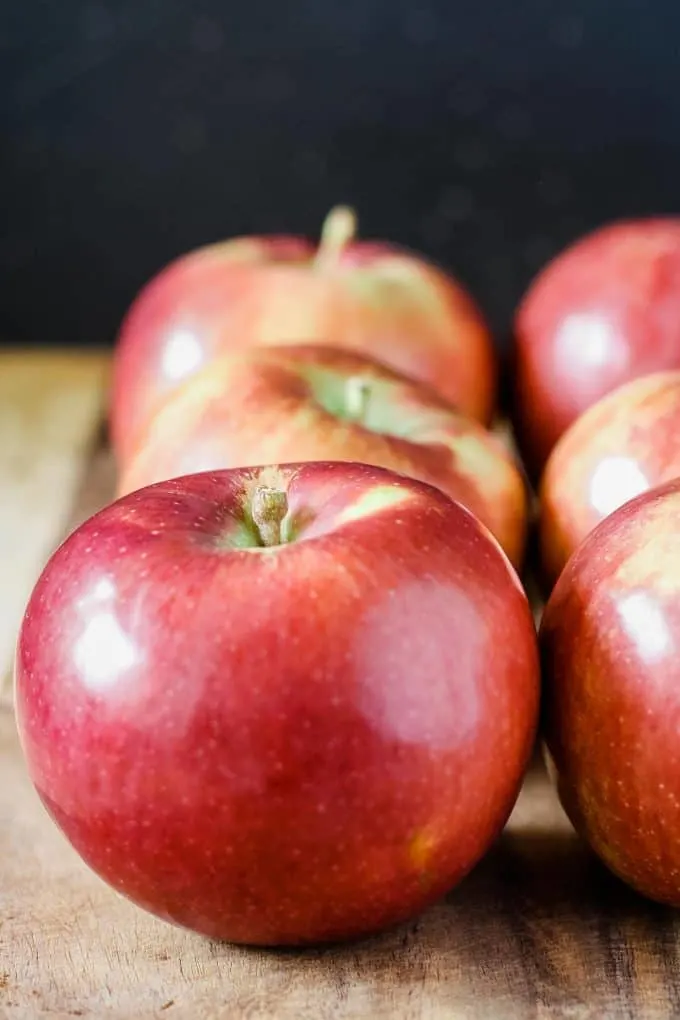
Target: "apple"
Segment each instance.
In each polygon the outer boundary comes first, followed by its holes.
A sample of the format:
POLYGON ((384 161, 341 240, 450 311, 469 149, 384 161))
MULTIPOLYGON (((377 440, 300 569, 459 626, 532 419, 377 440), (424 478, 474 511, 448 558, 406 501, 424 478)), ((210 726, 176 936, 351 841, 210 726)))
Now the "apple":
POLYGON ((417 255, 388 244, 354 241, 355 219, 351 210, 339 206, 328 215, 318 249, 302 239, 282 236, 239 238, 198 249, 171 263, 139 293, 124 322, 117 347, 110 412, 112 439, 121 464, 128 460, 144 423, 166 392, 221 353, 261 344, 322 342, 379 358, 391 366, 429 384, 471 416, 488 423, 495 400, 496 370, 489 330, 473 300, 455 280, 417 255))
POLYGON ((557 440, 577 417, 604 395, 631 379, 664 369, 680 368, 680 217, 633 220, 607 225, 575 243, 551 262, 534 281, 520 305, 515 321, 515 416, 521 445, 531 474, 537 478, 557 440))
POLYGON ((599 524, 571 558, 557 582, 544 613, 540 636, 544 684, 544 728, 552 770, 563 805, 574 825, 610 869, 644 895, 669 904, 680 905, 680 657, 680 545, 677 534, 680 517, 680 482, 676 481, 650 491, 625 504, 599 524))
POLYGON ((141 434, 137 453, 123 471, 118 485, 120 494, 172 477, 201 471, 287 461, 336 460, 362 462, 388 468, 435 485, 468 508, 493 532, 516 567, 521 563, 527 527, 527 497, 524 479, 497 437, 447 404, 430 389, 370 359, 346 351, 314 345, 259 347, 222 357, 193 376, 169 396, 141 434))
POLYGON ((607 515, 637 495, 680 476, 680 371, 665 371, 633 380, 602 399, 582 415, 564 434, 550 456, 541 481, 540 498, 540 542, 542 567, 547 581, 553 583, 570 556, 591 530, 607 515))
POLYGON ((499 545, 470 513, 431 486, 365 464, 317 463, 207 472, 157 484, 121 498, 77 529, 51 558, 34 590, 21 628, 16 659, 16 700, 20 736, 32 779, 48 811, 87 863, 119 892, 168 920, 216 938, 252 944, 301 944, 363 936, 412 916, 454 886, 490 846, 513 806, 533 743, 539 690, 536 636, 526 596, 499 545))

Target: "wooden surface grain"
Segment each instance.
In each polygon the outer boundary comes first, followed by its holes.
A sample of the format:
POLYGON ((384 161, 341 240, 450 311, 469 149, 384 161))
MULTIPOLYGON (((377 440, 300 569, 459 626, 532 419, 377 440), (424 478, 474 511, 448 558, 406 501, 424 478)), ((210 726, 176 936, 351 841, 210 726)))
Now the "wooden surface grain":
MULTIPOLYGON (((363 943, 304 952, 251 950, 214 943, 158 922, 112 892, 85 867, 47 817, 31 787, 22 760, 10 709, 0 710, 0 1019, 95 1017, 212 1020, 216 1018, 279 1018, 283 1020, 333 1020, 363 1018, 407 1020, 609 1020, 669 1020, 680 1017, 680 925, 676 913, 643 901, 608 874, 577 839, 561 811, 538 761, 531 769, 514 814, 495 848, 459 887, 415 922, 363 943)), ((20 545, 26 519, 34 547, 12 557, 12 571, 1 570, 0 589, 10 618, 0 617, 1 648, 13 646, 16 613, 45 556, 67 530, 110 498, 114 478, 110 452, 96 441, 105 375, 103 362, 75 359, 60 377, 60 357, 46 359, 78 406, 83 432, 77 437, 62 399, 52 392, 34 355, 29 366, 12 368, 23 381, 23 395, 0 380, 0 396, 14 408, 9 414, 0 406, 0 464, 5 526, 20 545), (46 499, 40 479, 59 486, 59 498, 46 499), (50 421, 46 408, 63 409, 50 421), (55 457, 62 467, 47 468, 55 457)), ((14 549, 9 535, 3 534, 4 548, 14 549)))
POLYGON ((64 352, 40 352, 2 351, 0 355, 0 576, 0 701, 9 698, 9 677, 16 632, 28 595, 47 556, 62 534, 73 506, 74 494, 101 423, 109 360, 101 353, 87 355, 64 352))

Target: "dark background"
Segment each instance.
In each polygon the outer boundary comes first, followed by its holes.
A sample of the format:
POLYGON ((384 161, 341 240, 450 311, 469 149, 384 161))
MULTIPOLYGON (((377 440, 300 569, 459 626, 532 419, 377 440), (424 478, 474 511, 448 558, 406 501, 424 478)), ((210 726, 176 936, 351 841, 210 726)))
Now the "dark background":
POLYGON ((575 2, 424 0, 252 0, 245 2, 170 0, 8 0, 0 5, 1 202, 0 241, 0 336, 6 342, 81 344, 110 342, 136 289, 165 262, 186 249, 235 233, 283 230, 316 234, 327 207, 340 200, 356 204, 365 234, 390 237, 421 249, 450 266, 469 284, 503 337, 520 291, 548 256, 584 230, 615 216, 680 210, 680 5, 674 0, 579 0, 575 2))

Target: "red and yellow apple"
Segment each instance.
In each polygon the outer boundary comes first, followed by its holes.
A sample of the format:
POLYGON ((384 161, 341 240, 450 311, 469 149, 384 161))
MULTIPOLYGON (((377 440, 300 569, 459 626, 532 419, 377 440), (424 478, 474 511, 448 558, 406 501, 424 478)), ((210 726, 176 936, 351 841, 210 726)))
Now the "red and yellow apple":
POLYGON ((365 935, 414 915, 451 888, 489 848, 513 806, 534 739, 539 690, 536 636, 526 596, 497 544, 473 516, 433 487, 366 465, 313 463, 205 473, 161 483, 121 498, 77 529, 52 557, 35 587, 21 628, 16 659, 16 701, 20 735, 31 777, 48 811, 87 863, 122 894, 167 920, 218 938, 256 944, 301 944, 365 935))
POLYGON ((261 344, 327 343, 372 356, 430 385, 471 416, 487 423, 493 411, 496 381, 495 361, 488 329, 474 301, 456 281, 419 256, 385 243, 354 241, 354 214, 342 207, 329 213, 318 249, 302 239, 282 236, 240 238, 199 249, 171 263, 141 291, 126 317, 117 346, 110 413, 113 442, 121 464, 130 458, 145 422, 167 392, 221 353, 261 344))
POLYGON ((553 773, 563 805, 576 828, 611 869, 634 888, 653 899, 680 907, 680 654, 680 542, 677 535, 680 516, 680 482, 676 481, 637 497, 607 517, 578 548, 558 580, 544 613, 540 635, 544 686, 544 730, 553 773))
POLYGON ((680 371, 666 371, 642 377, 620 387, 585 412, 564 434, 551 454, 542 478, 540 490, 540 543, 542 569, 547 583, 554 582, 570 556, 589 533, 602 519, 629 500, 650 489, 680 476, 680 371))
POLYGON ((661 370, 680 367, 680 217, 635 220, 608 225, 580 240, 552 261, 534 281, 519 307, 515 327, 515 415, 520 442, 531 474, 537 478, 557 440, 577 417, 604 395, 633 378, 661 370))
POLYGON ((118 487, 121 494, 167 478, 200 471, 287 461, 336 460, 362 462, 387 468, 435 485, 468 508, 492 531, 516 567, 521 563, 527 525, 527 495, 522 475, 497 437, 447 404, 431 390, 374 361, 346 351, 314 345, 261 347, 217 359, 171 394, 140 435, 137 453, 123 470, 118 487))

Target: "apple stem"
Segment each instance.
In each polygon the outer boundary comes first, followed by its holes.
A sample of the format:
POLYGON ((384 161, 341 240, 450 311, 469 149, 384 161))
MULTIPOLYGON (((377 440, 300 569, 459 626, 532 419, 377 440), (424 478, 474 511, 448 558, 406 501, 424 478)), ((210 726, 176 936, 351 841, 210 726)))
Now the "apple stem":
POLYGON ((355 237, 357 230, 357 219, 355 211, 350 207, 341 205, 332 208, 325 218, 322 228, 319 246, 315 258, 315 263, 317 267, 327 268, 337 263, 339 257, 347 246, 355 237))
POLYGON ((282 490, 266 486, 258 486, 253 493, 251 505, 251 515, 263 545, 267 547, 281 544, 281 526, 288 509, 288 502, 286 493, 282 490))
POLYGON ((359 376, 351 376, 346 380, 345 387, 345 411, 348 418, 352 421, 362 421, 367 410, 371 391, 370 383, 366 378, 359 376))

